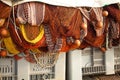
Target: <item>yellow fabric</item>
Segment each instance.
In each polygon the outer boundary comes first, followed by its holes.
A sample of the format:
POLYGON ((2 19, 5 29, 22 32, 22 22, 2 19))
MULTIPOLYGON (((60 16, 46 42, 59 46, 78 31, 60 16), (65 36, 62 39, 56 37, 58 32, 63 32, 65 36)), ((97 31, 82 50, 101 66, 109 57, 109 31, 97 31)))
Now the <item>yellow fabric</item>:
POLYGON ((15 47, 15 46, 11 38, 12 37, 6 37, 8 38, 4 38, 3 40, 6 48, 9 52, 13 54, 17 54, 20 53, 15 47))
POLYGON ((32 40, 29 40, 26 35, 24 27, 24 25, 20 25, 20 27, 22 34, 24 38, 27 42, 35 44, 36 43, 41 40, 44 34, 44 29, 42 24, 40 27, 40 32, 36 38, 32 40))

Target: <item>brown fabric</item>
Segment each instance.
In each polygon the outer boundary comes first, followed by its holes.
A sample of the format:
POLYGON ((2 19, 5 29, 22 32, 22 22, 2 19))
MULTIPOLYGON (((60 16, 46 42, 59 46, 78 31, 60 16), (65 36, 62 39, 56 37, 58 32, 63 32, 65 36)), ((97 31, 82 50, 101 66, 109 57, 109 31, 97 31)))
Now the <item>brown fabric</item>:
POLYGON ((119 23, 114 21, 115 20, 110 19, 110 24, 109 28, 110 32, 109 30, 110 34, 108 35, 110 35, 112 39, 120 38, 119 37, 119 33, 120 35, 119 30, 119 23))
MULTIPOLYGON (((98 37, 95 36, 97 35, 95 35, 93 30, 90 28, 89 27, 88 34, 85 38, 85 41, 92 46, 96 47, 100 47, 103 43, 106 35, 104 35, 104 34, 98 37)), ((91 26, 90 25, 90 27, 91 27, 91 26)))
POLYGON ((27 24, 24 25, 24 28, 28 39, 32 40, 36 38, 40 32, 39 33, 40 27, 41 26, 33 26, 27 23, 27 24))
POLYGON ((11 8, 11 7, 5 4, 0 1, 0 18, 8 18, 10 14, 11 8))
POLYGON ((81 8, 79 8, 84 17, 90 22, 88 23, 91 23, 92 24, 94 28, 93 28, 95 31, 97 37, 98 35, 98 37, 102 35, 103 35, 103 33, 105 26, 103 26, 105 25, 101 26, 101 29, 98 25, 97 26, 98 22, 102 22, 104 25, 104 20, 102 19, 104 19, 102 15, 102 11, 103 9, 99 7, 93 7, 91 8, 85 7, 81 8))
MULTIPOLYGON (((102 18, 103 20, 102 12, 102 8, 95 8, 93 7, 90 12, 90 19, 95 22, 99 21, 103 21, 102 18)), ((96 25, 96 27, 97 27, 97 26, 96 25)))
POLYGON ((79 47, 75 44, 74 43, 74 42, 69 45, 67 42, 67 37, 71 37, 75 39, 80 39, 80 30, 81 30, 80 26, 82 22, 82 17, 80 12, 79 9, 77 9, 69 7, 70 8, 66 7, 56 6, 46 5, 45 10, 45 16, 43 24, 47 25, 45 24, 49 25, 50 30, 52 37, 53 43, 56 44, 57 40, 57 39, 62 37, 62 41, 63 41, 61 50, 59 51, 64 52, 66 52, 72 49, 72 50, 77 48, 79 47))
POLYGON ((120 17, 119 13, 120 15, 120 10, 117 8, 110 5, 103 8, 108 11, 109 15, 109 17, 111 17, 116 20, 116 21, 120 23, 120 17))
MULTIPOLYGON (((108 29, 109 23, 109 19, 108 18, 104 18, 104 26, 101 31, 102 33, 100 36, 96 36, 95 32, 96 34, 96 32, 95 28, 92 23, 88 21, 88 28, 87 32, 88 32, 86 37, 84 39, 82 43, 81 44, 80 48, 85 48, 89 46, 101 48, 103 45, 104 47, 106 36, 106 32, 109 32, 107 31, 108 29)), ((91 17, 92 17, 92 16, 91 15, 91 17)))
POLYGON ((46 24, 50 25, 50 30, 53 37, 53 39, 54 41, 57 37, 62 36, 66 36, 64 37, 71 36, 77 39, 80 38, 80 28, 81 20, 82 20, 80 11, 78 9, 70 8, 66 7, 54 6, 47 5, 46 7, 48 11, 46 12, 49 12, 45 14, 45 20, 46 20, 48 21, 49 19, 49 23, 46 24), (49 17, 46 17, 47 16, 49 17))
POLYGON ((98 36, 98 37, 102 35, 104 30, 104 26, 105 28, 104 24, 103 27, 102 25, 100 29, 98 25, 97 26, 98 22, 100 22, 104 23, 103 20, 102 12, 102 8, 92 8, 92 10, 90 12, 90 18, 92 25, 93 23, 94 29, 96 32, 96 36, 98 36))
POLYGON ((88 28, 87 32, 88 32, 87 36, 83 39, 83 41, 80 46, 80 47, 78 48, 83 49, 90 46, 94 47, 98 47, 99 48, 103 46, 105 44, 106 34, 108 27, 108 19, 104 20, 107 21, 104 23, 106 23, 105 27, 104 32, 101 36, 97 37, 95 33, 95 31, 93 25, 90 24, 88 20, 88 28))
POLYGON ((112 48, 112 46, 118 46, 120 43, 120 25, 117 21, 116 23, 113 19, 110 19, 110 23, 109 32, 109 47, 112 48))
POLYGON ((105 6, 104 9, 108 11, 109 15, 109 17, 108 15, 110 25, 109 30, 109 42, 108 40, 109 44, 109 48, 112 48, 112 46, 118 46, 120 43, 120 14, 119 16, 120 12, 119 8, 117 4, 113 4, 111 5, 105 6))

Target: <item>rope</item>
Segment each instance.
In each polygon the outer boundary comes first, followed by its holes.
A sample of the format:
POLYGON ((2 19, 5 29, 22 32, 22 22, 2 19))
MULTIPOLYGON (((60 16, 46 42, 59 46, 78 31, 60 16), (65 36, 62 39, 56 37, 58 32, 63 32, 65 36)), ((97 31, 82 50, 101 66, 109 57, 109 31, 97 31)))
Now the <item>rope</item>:
POLYGON ((120 2, 117 4, 119 8, 120 10, 120 2))
POLYGON ((102 11, 101 9, 103 8, 93 8, 93 10, 95 14, 97 21, 102 21, 103 23, 102 11))
POLYGON ((59 55, 59 53, 55 54, 57 53, 42 53, 44 52, 40 53, 41 55, 38 59, 35 54, 31 52, 33 54, 35 61, 36 59, 37 64, 41 65, 39 66, 43 68, 53 67, 56 63, 58 59, 59 55), (46 57, 48 59, 46 63, 45 64, 46 57), (51 62, 51 61, 53 61, 52 65, 51 62), (42 54, 43 54, 43 55, 42 56, 42 54), (45 56, 44 57, 44 55, 45 55, 45 56), (55 56, 55 57, 54 58, 54 56, 55 56))
POLYGON ((81 7, 77 8, 80 9, 80 10, 83 15, 83 17, 84 15, 86 19, 90 21, 90 18, 88 13, 91 12, 92 8, 91 7, 90 11, 85 10, 87 9, 82 9, 81 7))

